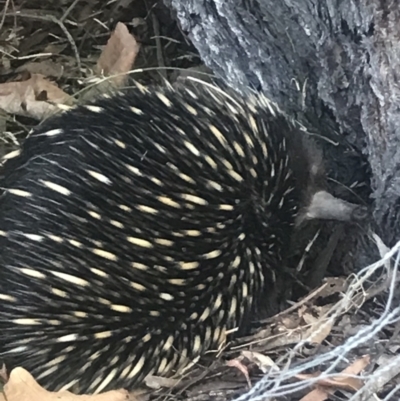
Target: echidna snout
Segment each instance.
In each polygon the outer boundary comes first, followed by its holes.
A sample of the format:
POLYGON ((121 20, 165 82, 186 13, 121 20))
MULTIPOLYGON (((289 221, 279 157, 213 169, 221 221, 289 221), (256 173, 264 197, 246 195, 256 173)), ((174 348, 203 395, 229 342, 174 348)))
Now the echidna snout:
MULTIPOLYGON (((304 199, 310 199, 310 160, 303 143, 304 132, 263 97, 241 98, 212 87, 144 88, 138 85, 136 89, 77 108, 49 120, 32 132, 20 149, 7 156, 1 174, 0 223, 0 352, 9 367, 24 366, 49 390, 76 388, 81 392, 94 393, 114 388, 133 388, 149 374, 169 375, 209 349, 217 347, 224 340, 226 330, 239 326, 264 296, 272 289, 300 210, 305 210, 304 199)), ((321 217, 319 207, 312 217, 321 217)))
POLYGON ((312 194, 309 204, 304 209, 303 213, 299 213, 298 217, 298 221, 321 219, 343 221, 360 221, 365 219, 368 215, 368 208, 364 206, 354 204, 335 197, 331 194, 324 190, 320 190, 312 194))

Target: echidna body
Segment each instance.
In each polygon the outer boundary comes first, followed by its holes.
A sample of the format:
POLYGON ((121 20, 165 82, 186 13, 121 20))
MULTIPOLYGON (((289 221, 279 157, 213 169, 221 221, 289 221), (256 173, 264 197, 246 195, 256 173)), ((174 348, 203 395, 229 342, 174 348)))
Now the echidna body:
POLYGON ((31 133, 20 150, 7 156, 2 170, 0 208, 0 354, 11 367, 21 365, 27 368, 40 383, 53 390, 77 386, 83 392, 93 393, 113 388, 131 388, 142 381, 147 374, 165 375, 223 341, 226 330, 238 326, 272 288, 299 214, 309 203, 321 172, 319 161, 303 142, 304 133, 265 99, 256 95, 242 99, 205 85, 177 89, 140 87, 72 110, 50 120, 31 133))

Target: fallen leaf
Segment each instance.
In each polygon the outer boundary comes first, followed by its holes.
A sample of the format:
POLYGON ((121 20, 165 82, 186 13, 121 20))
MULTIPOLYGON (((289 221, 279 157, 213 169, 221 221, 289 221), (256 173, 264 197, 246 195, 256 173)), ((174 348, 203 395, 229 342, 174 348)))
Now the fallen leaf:
POLYGON ((130 400, 128 391, 120 390, 111 391, 96 395, 76 395, 67 391, 55 392, 50 392, 41 387, 34 379, 31 374, 19 366, 11 371, 9 380, 4 387, 4 398, 8 401, 90 401, 126 401, 130 400))
POLYGON ((370 363, 370 356, 368 355, 364 355, 364 356, 356 360, 350 365, 345 369, 344 369, 342 373, 356 375, 358 374, 367 367, 370 363))
POLYGON ((113 84, 114 86, 119 87, 124 84, 127 78, 126 73, 130 71, 133 65, 140 48, 140 46, 135 39, 129 32, 125 24, 119 22, 116 27, 101 54, 97 63, 96 70, 96 74, 108 76, 118 74, 117 76, 112 78, 113 84))
POLYGON ((310 326, 307 333, 307 337, 309 342, 316 344, 321 344, 326 338, 330 333, 334 325, 335 320, 330 321, 326 319, 327 312, 332 308, 333 304, 329 304, 322 307, 318 307, 314 306, 311 308, 304 308, 304 307, 299 310, 300 315, 306 324, 310 326))
POLYGON ((46 92, 46 97, 47 101, 55 103, 66 103, 71 97, 63 91, 55 84, 45 79, 42 75, 38 74, 32 74, 31 78, 30 80, 34 89, 35 94, 39 95, 42 92, 46 92))
MULTIPOLYGON (((315 385, 317 387, 301 399, 300 401, 324 401, 337 390, 340 389, 354 392, 362 388, 363 382, 361 379, 353 377, 347 377, 342 375, 357 375, 365 369, 370 362, 370 355, 365 355, 355 361, 340 373, 336 376, 329 378, 323 378, 317 381, 315 385)), ((301 380, 305 380, 317 377, 322 373, 319 372, 315 372, 311 374, 299 374, 295 376, 301 380)))
MULTIPOLYGON (((350 377, 334 377, 332 378, 322 378, 318 380, 317 385, 323 387, 332 387, 336 389, 341 389, 351 391, 357 391, 362 387, 362 383, 361 379, 354 378, 350 377)), ((295 376, 305 380, 311 378, 313 376, 303 375, 300 374, 295 376)))
POLYGON ((312 390, 312 391, 303 397, 302 397, 300 401, 324 401, 328 399, 329 395, 325 389, 320 389, 319 388, 312 390))
POLYGON ((0 108, 8 113, 31 117, 40 120, 57 111, 58 107, 53 104, 70 102, 70 96, 63 91, 54 84, 38 74, 32 74, 29 78, 23 81, 11 82, 0 84, 0 108))
POLYGON ((231 360, 226 362, 226 364, 227 366, 237 368, 245 377, 249 388, 251 388, 251 381, 250 379, 248 370, 246 366, 241 363, 238 359, 233 359, 231 360))
POLYGON ((250 351, 242 351, 242 355, 257 365, 260 370, 264 373, 266 373, 270 370, 268 369, 271 368, 275 371, 280 371, 279 367, 275 364, 271 358, 262 354, 258 352, 250 351))

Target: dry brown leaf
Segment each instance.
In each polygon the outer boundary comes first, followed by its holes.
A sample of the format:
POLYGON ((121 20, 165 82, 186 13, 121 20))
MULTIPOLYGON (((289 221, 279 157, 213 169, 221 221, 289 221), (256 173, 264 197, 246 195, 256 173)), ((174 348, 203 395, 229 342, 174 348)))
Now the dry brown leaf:
POLYGON ((310 342, 316 344, 321 344, 326 338, 330 333, 334 325, 335 321, 328 321, 325 316, 327 312, 331 309, 333 305, 329 304, 322 307, 317 307, 307 308, 307 311, 301 310, 299 312, 304 322, 310 326, 307 333, 307 338, 308 336, 310 342))
MULTIPOLYGON (((300 401, 323 401, 327 399, 329 395, 334 393, 336 390, 341 389, 349 391, 356 391, 363 387, 363 382, 361 379, 352 377, 343 377, 340 375, 357 375, 365 369, 370 362, 370 355, 366 355, 356 360, 339 374, 335 377, 331 378, 323 378, 316 383, 317 388, 313 390, 301 399, 300 401)), ((321 372, 316 372, 312 374, 301 374, 295 376, 301 380, 305 380, 319 376, 321 372)))
POLYGON ((58 110, 57 106, 50 103, 66 103, 71 99, 68 95, 54 84, 47 80, 42 75, 34 74, 29 79, 18 82, 11 82, 0 84, 0 108, 8 113, 26 116, 41 120, 58 110))
POLYGON ((363 370, 370 364, 371 358, 370 360, 370 355, 364 355, 364 356, 356 360, 344 370, 343 371, 342 373, 355 375, 360 373, 363 370))
MULTIPOLYGON (((350 377, 335 377, 333 378, 325 378, 318 380, 317 385, 321 387, 331 387, 335 389, 341 389, 351 391, 357 391, 362 387, 362 383, 361 379, 354 378, 350 377)), ((315 376, 309 375, 304 375, 300 374, 295 377, 302 379, 308 379, 315 376)))
MULTIPOLYGON (((370 363, 370 355, 364 355, 364 356, 354 361, 354 362, 341 372, 342 374, 351 375, 357 375, 365 369, 370 363)), ((361 379, 356 378, 344 377, 336 377, 336 383, 345 383, 345 385, 354 390, 358 390, 362 387, 363 383, 361 379)))
POLYGON ((7 401, 88 401, 127 401, 131 399, 128 392, 124 390, 109 391, 98 395, 76 395, 67 391, 57 392, 50 392, 42 388, 34 379, 29 372, 22 368, 19 367, 12 370, 10 376, 9 380, 4 387, 4 396, 7 401))
POLYGON ((46 92, 46 100, 55 103, 66 103, 71 97, 63 91, 55 84, 45 79, 42 75, 38 74, 32 74, 30 81, 36 95, 39 97, 40 93, 46 92))
POLYGON ((274 362, 271 358, 258 352, 252 351, 242 351, 242 355, 245 357, 250 361, 256 364, 260 370, 264 373, 266 373, 270 370, 268 369, 271 368, 275 371, 279 371, 279 368, 274 362))
POLYGON ((121 74, 112 78, 113 86, 120 87, 126 80, 127 76, 124 74, 130 71, 140 48, 140 46, 129 32, 125 24, 119 22, 102 52, 97 63, 96 69, 96 73, 108 76, 110 75, 121 74))
POLYGON ((312 391, 303 397, 302 397, 300 401, 323 401, 327 400, 329 396, 328 392, 324 389, 320 389, 319 388, 312 390, 312 391))
POLYGON ((316 344, 321 344, 328 336, 331 332, 332 329, 334 325, 334 321, 322 321, 324 322, 320 322, 313 325, 312 326, 308 332, 309 339, 311 343, 316 344))
POLYGON ((245 377, 249 388, 251 388, 251 381, 249 375, 249 373, 247 367, 241 363, 242 362, 237 359, 233 359, 226 362, 226 364, 227 366, 237 368, 245 377))
POLYGON ((316 372, 305 374, 301 373, 296 375, 296 379, 297 378, 301 380, 306 380, 310 379, 315 378, 321 375, 321 373, 320 371, 316 371, 316 372))

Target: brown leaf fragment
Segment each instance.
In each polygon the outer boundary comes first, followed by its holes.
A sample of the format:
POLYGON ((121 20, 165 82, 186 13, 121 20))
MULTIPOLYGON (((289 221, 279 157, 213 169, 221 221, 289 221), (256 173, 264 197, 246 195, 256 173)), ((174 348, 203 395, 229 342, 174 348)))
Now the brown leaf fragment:
MULTIPOLYGON (((315 385, 317 388, 313 390, 299 401, 323 401, 327 399, 329 395, 340 389, 353 392, 357 391, 363 387, 363 382, 360 378, 342 376, 345 375, 357 375, 365 369, 370 362, 370 355, 366 355, 356 360, 350 365, 335 377, 327 378, 323 378, 317 381, 315 385)), ((305 380, 317 377, 322 373, 316 372, 312 374, 300 374, 295 376, 301 380, 305 380)))
POLYGON ((96 395, 76 395, 66 391, 54 392, 50 392, 41 387, 34 379, 29 372, 22 368, 18 367, 11 371, 9 380, 4 387, 4 396, 7 401, 91 401, 125 401, 132 400, 129 396, 128 392, 124 390, 119 390, 111 391, 96 395))
POLYGON ((317 389, 312 390, 311 392, 302 397, 300 401, 323 401, 327 400, 329 396, 328 392, 324 389, 317 388, 317 389))
POLYGON ((0 84, 0 108, 8 113, 31 117, 40 120, 57 111, 58 107, 51 103, 66 103, 70 101, 70 97, 53 83, 47 80, 42 76, 37 74, 33 74, 27 80, 16 82, 9 82, 0 84))
POLYGON ((231 360, 226 362, 226 364, 227 366, 237 368, 245 377, 249 388, 251 388, 251 381, 249 375, 248 369, 247 368, 242 362, 237 359, 233 359, 231 360))
POLYGON ((254 351, 242 351, 242 355, 248 359, 251 362, 255 363, 258 367, 263 373, 267 373, 271 368, 275 371, 279 371, 279 368, 273 361, 270 357, 254 351))
MULTIPOLYGON (((318 380, 318 386, 325 387, 331 387, 335 389, 335 390, 340 389, 350 391, 357 391, 362 387, 362 383, 361 379, 354 378, 350 377, 338 377, 334 378, 325 378, 318 380)), ((306 377, 298 377, 302 375, 296 375, 296 377, 306 379, 306 377)))
POLYGON ((34 90, 35 94, 38 94, 45 91, 47 95, 47 101, 55 103, 66 103, 70 97, 55 84, 45 79, 42 75, 38 74, 32 74, 30 81, 34 90))
POLYGON ((334 321, 321 321, 321 322, 313 324, 309 331, 308 332, 309 339, 311 343, 316 344, 321 344, 328 336, 331 332, 332 329, 334 325, 334 321))
POLYGON ((140 48, 134 37, 130 34, 126 25, 120 22, 119 22, 107 43, 100 56, 95 70, 98 75, 103 75, 107 76, 119 74, 118 76, 112 78, 113 84, 115 87, 119 87, 123 85, 128 77, 124 74, 130 71, 133 65, 140 48))
POLYGON ((309 327, 307 335, 308 341, 315 344, 321 344, 331 332, 334 325, 335 321, 330 321, 326 318, 328 311, 334 306, 331 304, 327 304, 322 307, 312 306, 314 307, 306 308, 304 307, 299 310, 299 314, 303 320, 309 327))
POLYGON ((356 360, 350 365, 345 369, 344 369, 342 373, 356 375, 360 373, 362 371, 369 365, 371 360, 370 355, 364 355, 364 356, 356 360))

